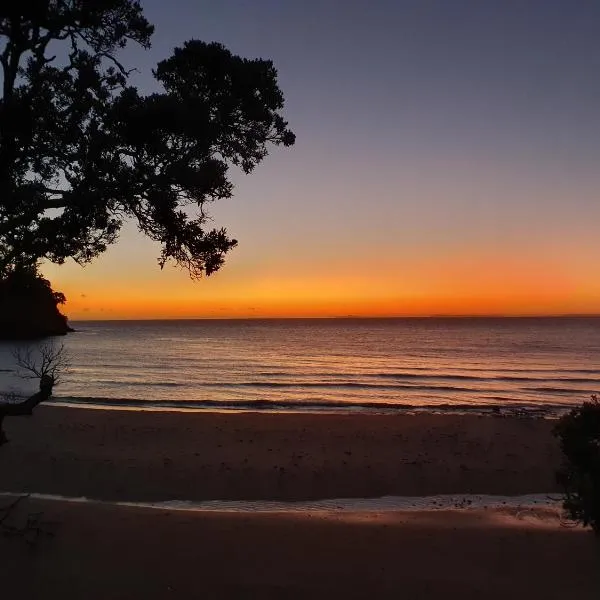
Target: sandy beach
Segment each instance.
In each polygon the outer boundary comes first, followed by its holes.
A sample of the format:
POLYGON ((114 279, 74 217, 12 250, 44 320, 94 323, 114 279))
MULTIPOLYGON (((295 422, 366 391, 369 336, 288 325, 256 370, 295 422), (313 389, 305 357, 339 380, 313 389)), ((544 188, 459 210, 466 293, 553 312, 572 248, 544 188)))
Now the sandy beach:
MULTIPOLYGON (((30 514, 38 512, 53 536, 42 536, 32 550, 23 538, 0 538, 0 578, 11 597, 110 598, 440 598, 597 598, 600 591, 600 546, 587 530, 563 526, 555 509, 510 509, 373 512, 193 512, 28 498, 21 503, 10 521, 22 525, 30 514)), ((521 494, 557 491, 553 472, 561 458, 551 433, 554 423, 548 420, 454 415, 349 415, 181 413, 85 410, 47 406, 40 408, 32 419, 9 419, 5 426, 11 442, 0 451, 0 491, 45 493, 109 501, 220 500, 292 500, 390 495, 471 494, 521 494)))
POLYGON ((327 498, 476 493, 513 495, 557 491, 554 474, 561 457, 552 434, 553 420, 431 414, 405 415, 349 414, 197 413, 110 411, 41 406, 32 418, 8 418, 5 428, 10 441, 0 452, 0 486, 3 491, 32 492, 110 500, 252 500, 256 499, 297 500, 327 498))
POLYGON ((504 599, 508 598, 596 600, 600 586, 600 549, 594 537, 580 529, 562 528, 554 515, 540 510, 519 514, 514 511, 436 511, 376 514, 314 513, 197 513, 33 500, 25 502, 13 521, 25 520, 27 512, 40 512, 55 536, 40 539, 33 551, 22 539, 0 538, 0 576, 6 597, 24 599, 59 598, 63 600, 197 598, 222 599, 261 598, 411 598, 504 599))

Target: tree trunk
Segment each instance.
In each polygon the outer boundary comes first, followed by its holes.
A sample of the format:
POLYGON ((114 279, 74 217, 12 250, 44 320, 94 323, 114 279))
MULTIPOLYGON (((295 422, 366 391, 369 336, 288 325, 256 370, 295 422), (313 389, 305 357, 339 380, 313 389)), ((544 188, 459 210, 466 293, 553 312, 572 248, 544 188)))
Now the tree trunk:
POLYGON ((42 402, 49 399, 52 394, 54 380, 51 376, 43 375, 40 379, 39 391, 23 402, 17 403, 10 403, 0 404, 0 446, 9 441, 3 429, 3 421, 6 416, 31 416, 35 407, 42 402))

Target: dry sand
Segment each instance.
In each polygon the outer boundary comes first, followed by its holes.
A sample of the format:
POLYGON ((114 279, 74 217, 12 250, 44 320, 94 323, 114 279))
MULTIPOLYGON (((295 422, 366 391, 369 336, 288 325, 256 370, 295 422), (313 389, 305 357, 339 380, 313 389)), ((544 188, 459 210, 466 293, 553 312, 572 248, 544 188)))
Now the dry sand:
MULTIPOLYGON (((596 599, 600 597, 600 546, 589 532, 560 525, 555 511, 476 510, 373 513, 263 513, 191 512, 27 499, 12 517, 14 523, 24 523, 28 514, 40 512, 55 536, 41 538, 32 550, 23 538, 0 538, 0 589, 7 598, 116 599, 209 598, 373 598, 459 598, 596 599)), ((41 407, 32 419, 9 419, 5 426, 12 441, 0 450, 0 491, 26 491, 112 500, 305 499, 453 493, 522 494, 555 491, 554 470, 561 458, 551 433, 553 422, 544 420, 423 414, 414 416, 179 413, 111 411, 41 407)))

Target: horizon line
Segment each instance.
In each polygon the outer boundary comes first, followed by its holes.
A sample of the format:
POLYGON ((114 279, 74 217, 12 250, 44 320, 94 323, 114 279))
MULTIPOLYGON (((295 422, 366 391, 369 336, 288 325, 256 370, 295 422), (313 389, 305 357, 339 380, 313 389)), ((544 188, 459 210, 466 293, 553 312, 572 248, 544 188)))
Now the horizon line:
POLYGON ((118 318, 68 318, 68 322, 105 321, 137 321, 141 322, 158 321, 238 321, 251 320, 255 321, 272 320, 388 320, 425 319, 525 319, 529 318, 536 319, 553 319, 600 318, 600 313, 573 313, 551 314, 495 314, 442 314, 420 315, 354 315, 332 316, 309 316, 305 317, 299 316, 292 317, 280 316, 263 316, 257 317, 253 316, 211 317, 165 317, 143 318, 128 317, 118 318))

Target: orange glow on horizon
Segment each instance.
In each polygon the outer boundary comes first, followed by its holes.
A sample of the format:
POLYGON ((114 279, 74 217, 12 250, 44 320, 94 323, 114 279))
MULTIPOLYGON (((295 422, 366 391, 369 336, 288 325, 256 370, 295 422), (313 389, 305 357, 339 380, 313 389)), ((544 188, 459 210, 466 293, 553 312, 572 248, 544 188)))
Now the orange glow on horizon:
POLYGON ((68 300, 62 311, 72 320, 94 319, 215 318, 306 318, 355 316, 364 317, 450 315, 521 315, 590 314, 598 312, 600 294, 578 292, 574 286, 542 286, 539 281, 532 285, 513 281, 507 284, 494 286, 480 278, 468 281, 440 282, 437 290, 433 284, 426 286, 406 285, 403 293, 402 284, 373 286, 356 285, 344 295, 342 282, 330 282, 329 287, 320 282, 281 282, 278 288, 267 282, 251 288, 212 290, 207 282, 186 283, 179 288, 174 286, 167 291, 152 285, 134 288, 113 285, 109 290, 94 289, 81 296, 72 285, 56 287, 66 294, 68 300))
POLYGON ((451 299, 426 299, 410 301, 399 300, 361 302, 343 301, 324 303, 300 304, 292 301, 279 303, 263 303, 250 307, 229 301, 201 306, 191 303, 160 303, 150 304, 139 301, 116 303, 106 309, 90 310, 76 302, 67 304, 62 310, 71 320, 140 319, 244 318, 316 318, 349 317, 474 316, 532 316, 580 314, 598 314, 597 301, 581 302, 576 305, 558 301, 553 302, 526 298, 504 301, 486 298, 478 299, 451 299))
POLYGON ((197 282, 191 281, 185 272, 175 269, 157 270, 152 260, 136 262, 133 268, 116 254, 82 269, 71 264, 60 267, 47 265, 44 271, 56 290, 62 291, 68 299, 62 310, 72 320, 101 319, 253 318, 381 317, 447 315, 547 315, 600 313, 600 283, 590 276, 589 265, 574 269, 572 262, 562 264, 552 259, 530 259, 481 253, 474 255, 466 251, 442 258, 424 255, 398 258, 381 254, 375 262, 366 258, 351 261, 331 260, 321 263, 277 262, 276 257, 260 262, 241 262, 239 254, 214 276, 197 282))

